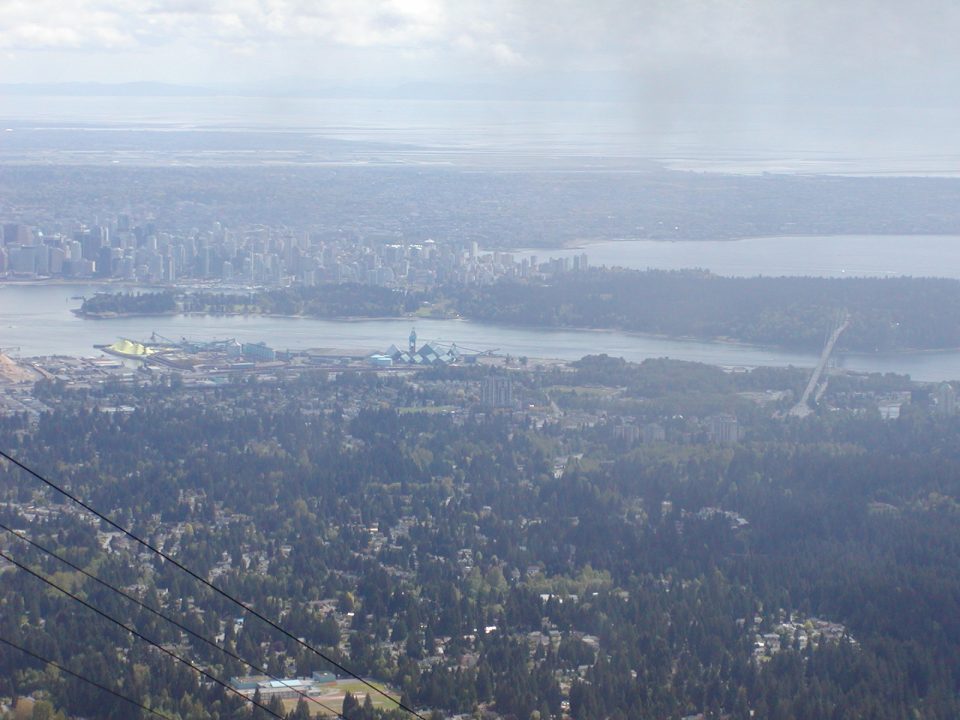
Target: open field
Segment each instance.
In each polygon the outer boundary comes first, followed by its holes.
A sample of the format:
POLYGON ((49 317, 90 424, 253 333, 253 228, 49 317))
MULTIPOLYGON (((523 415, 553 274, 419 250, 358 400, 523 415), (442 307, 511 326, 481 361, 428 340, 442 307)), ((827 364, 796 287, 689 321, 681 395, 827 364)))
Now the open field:
MULTIPOLYGON (((310 696, 320 703, 337 712, 342 712, 343 700, 346 692, 351 692, 362 705, 365 695, 369 692, 375 709, 390 709, 397 706, 375 693, 358 680, 346 679, 324 687, 323 694, 315 694, 310 696)), ((318 703, 310 702, 309 707, 312 716, 332 716, 331 712, 325 710, 318 703)), ((285 712, 290 712, 296 708, 300 697, 283 700, 285 712)), ((398 693, 391 688, 381 683, 371 682, 377 688, 395 697, 399 697, 398 693)))

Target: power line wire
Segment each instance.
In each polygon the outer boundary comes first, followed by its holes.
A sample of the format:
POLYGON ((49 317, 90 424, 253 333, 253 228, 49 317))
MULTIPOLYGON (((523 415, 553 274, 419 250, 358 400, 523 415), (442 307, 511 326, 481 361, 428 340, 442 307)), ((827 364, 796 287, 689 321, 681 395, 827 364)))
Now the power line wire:
MULTIPOLYGON (((158 617, 172 624, 182 631, 194 637, 261 674, 266 676, 275 681, 282 681, 264 669, 200 634, 181 623, 124 591, 94 575, 66 558, 36 542, 25 535, 0 522, 0 528, 44 553, 60 561, 69 567, 121 596, 158 617)), ((306 693, 291 687, 299 696, 340 718, 346 720, 341 713, 306 693)))
POLYGON ((209 581, 150 543, 95 509, 71 493, 15 458, 0 448, 0 457, 4 458, 81 507, 155 554, 172 564, 177 568, 271 627, 299 645, 318 656, 384 698, 395 704, 401 709, 421 720, 427 720, 424 716, 408 706, 399 699, 394 697, 308 643, 294 635, 250 606, 209 581))
POLYGON ((144 641, 218 685, 230 692, 260 708, 279 720, 285 720, 283 715, 278 714, 266 706, 246 696, 221 679, 196 665, 189 660, 180 656, 104 611, 84 600, 78 596, 20 562, 3 551, 0 551, 0 557, 15 565, 32 576, 77 602, 125 630, 135 637, 144 641))
POLYGON ((0 636, 0 642, 77 679, 125 701, 164 720, 173 720, 168 716, 163 714, 154 709, 142 704, 136 700, 69 669, 59 664, 10 641, 0 636))

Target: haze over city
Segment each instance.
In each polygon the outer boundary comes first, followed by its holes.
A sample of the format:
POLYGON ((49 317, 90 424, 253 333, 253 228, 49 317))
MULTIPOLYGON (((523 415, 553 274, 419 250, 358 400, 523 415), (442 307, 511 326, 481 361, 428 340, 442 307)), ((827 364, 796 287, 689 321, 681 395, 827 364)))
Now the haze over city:
POLYGON ((954 0, 513 0, 0 0, 0 720, 628 720, 955 720, 960 714, 960 7, 954 0))

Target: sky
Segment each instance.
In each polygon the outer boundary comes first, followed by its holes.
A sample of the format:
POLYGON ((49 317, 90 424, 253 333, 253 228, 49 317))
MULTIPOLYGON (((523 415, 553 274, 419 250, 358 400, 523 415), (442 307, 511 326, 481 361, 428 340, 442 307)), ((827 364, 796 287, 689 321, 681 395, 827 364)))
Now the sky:
POLYGON ((618 99, 861 104, 880 106, 915 102, 956 107, 960 89, 960 2, 953 0, 674 0, 161 0, 0 0, 0 83, 100 82, 109 83, 148 81, 256 91, 301 93, 333 88, 355 89, 358 94, 399 86, 440 86, 447 92, 473 92, 480 86, 515 95, 602 96, 618 99))

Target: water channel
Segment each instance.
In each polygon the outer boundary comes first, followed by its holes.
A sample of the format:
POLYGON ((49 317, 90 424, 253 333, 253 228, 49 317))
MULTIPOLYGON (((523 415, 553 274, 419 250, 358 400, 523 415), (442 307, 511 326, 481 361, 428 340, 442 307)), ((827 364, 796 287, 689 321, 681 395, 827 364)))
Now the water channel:
MULTIPOLYGON (((0 285, 0 346, 25 357, 58 354, 82 356, 97 355, 92 345, 112 342, 120 337, 147 338, 154 332, 169 338, 212 339, 236 338, 241 341, 262 341, 278 349, 345 348, 371 352, 387 348, 392 342, 402 346, 413 323, 421 340, 454 343, 465 349, 494 350, 519 357, 577 359, 588 354, 604 353, 634 361, 652 357, 667 357, 732 367, 775 366, 814 366, 816 356, 767 348, 712 342, 689 341, 616 331, 537 329, 460 320, 421 320, 399 319, 347 321, 284 317, 183 315, 92 320, 79 318, 70 311, 80 305, 79 297, 104 289, 94 285, 43 284, 0 285)), ((918 381, 934 381, 960 378, 960 351, 838 356, 837 365, 854 371, 906 373, 918 381)))

